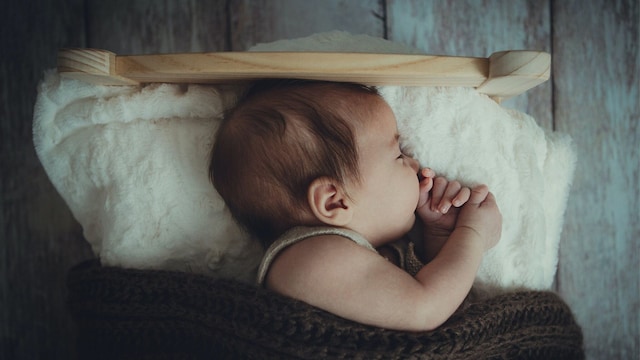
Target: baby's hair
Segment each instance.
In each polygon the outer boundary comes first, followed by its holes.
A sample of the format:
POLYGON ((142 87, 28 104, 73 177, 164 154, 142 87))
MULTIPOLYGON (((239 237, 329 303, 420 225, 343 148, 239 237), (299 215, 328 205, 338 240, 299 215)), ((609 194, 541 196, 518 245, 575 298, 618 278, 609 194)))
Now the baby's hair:
POLYGON ((359 84, 301 80, 260 80, 249 88, 232 109, 226 113, 215 138, 209 171, 213 184, 226 203, 235 219, 251 233, 258 237, 267 246, 285 231, 296 225, 318 225, 312 215, 307 204, 307 190, 314 180, 323 177, 331 178, 343 186, 349 181, 359 181, 358 156, 355 132, 361 121, 370 115, 371 97, 381 98, 376 89, 359 84))

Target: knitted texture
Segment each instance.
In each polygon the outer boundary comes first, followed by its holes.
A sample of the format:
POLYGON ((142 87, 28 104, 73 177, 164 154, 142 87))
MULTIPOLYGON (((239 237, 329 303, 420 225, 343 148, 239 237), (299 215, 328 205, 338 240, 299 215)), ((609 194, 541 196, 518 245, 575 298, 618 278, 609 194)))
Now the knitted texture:
POLYGON ((414 244, 413 242, 408 243, 408 248, 406 253, 404 262, 403 267, 405 271, 414 276, 421 270, 424 265, 420 259, 419 259, 415 253, 414 244))
POLYGON ((70 271, 68 281, 70 310, 78 327, 78 354, 80 358, 105 359, 329 359, 574 359, 584 359, 581 330, 567 305, 554 293, 533 291, 509 293, 469 304, 458 310, 444 325, 431 332, 408 332, 387 330, 359 324, 333 315, 302 302, 290 299, 257 287, 236 281, 213 279, 205 276, 175 272, 125 269, 100 266, 96 261, 81 263, 70 271))

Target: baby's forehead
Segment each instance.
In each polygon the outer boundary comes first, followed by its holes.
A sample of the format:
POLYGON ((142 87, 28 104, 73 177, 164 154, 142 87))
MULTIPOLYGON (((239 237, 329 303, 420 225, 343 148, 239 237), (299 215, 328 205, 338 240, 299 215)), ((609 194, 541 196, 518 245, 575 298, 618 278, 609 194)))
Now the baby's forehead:
POLYGON ((382 146, 392 148, 398 145, 400 137, 395 116, 389 105, 381 98, 366 109, 369 110, 359 118, 354 127, 356 139, 359 145, 366 145, 363 143, 373 146, 382 146))
POLYGON ((375 127, 383 118, 395 125, 396 121, 393 111, 386 101, 381 96, 369 96, 371 97, 364 98, 359 101, 350 103, 346 110, 349 114, 352 121, 357 128, 366 129, 370 127, 375 127))

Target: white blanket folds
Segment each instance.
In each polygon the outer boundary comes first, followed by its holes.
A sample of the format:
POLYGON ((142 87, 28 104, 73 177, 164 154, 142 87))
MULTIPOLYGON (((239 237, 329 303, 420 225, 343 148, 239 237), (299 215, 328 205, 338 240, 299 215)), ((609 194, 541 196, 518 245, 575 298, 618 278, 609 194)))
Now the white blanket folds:
MULTIPOLYGON (((238 89, 199 85, 98 86, 61 78, 54 72, 48 72, 40 85, 34 118, 34 141, 38 155, 49 177, 83 227, 85 237, 103 264, 127 267, 179 270, 252 281, 262 252, 256 242, 240 230, 230 217, 224 204, 209 182, 207 171, 209 151, 222 111, 233 103, 238 89)), ((546 132, 528 115, 503 108, 485 96, 467 88, 383 87, 381 92, 396 114, 403 144, 421 163, 448 177, 470 185, 485 182, 495 194, 503 216, 503 235, 499 244, 486 255, 477 278, 478 283, 504 288, 519 287, 546 289, 551 287, 557 266, 559 240, 576 156, 569 136, 546 132)), ((295 40, 289 40, 256 46, 253 51, 341 51, 419 53, 416 49, 377 38, 332 32, 295 40)))

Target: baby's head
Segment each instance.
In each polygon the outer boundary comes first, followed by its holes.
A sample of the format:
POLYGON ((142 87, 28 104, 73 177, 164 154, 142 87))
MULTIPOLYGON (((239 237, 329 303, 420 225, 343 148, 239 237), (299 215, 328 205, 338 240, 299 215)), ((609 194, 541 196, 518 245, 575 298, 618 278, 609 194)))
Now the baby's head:
POLYGON ((289 80, 269 80, 256 83, 227 114, 217 133, 210 166, 210 173, 215 187, 225 201, 237 221, 268 244, 291 227, 299 225, 315 226, 320 224, 308 207, 308 189, 314 180, 325 177, 333 179, 343 185, 349 182, 359 181, 358 150, 355 133, 364 119, 372 115, 372 102, 383 101, 375 89, 356 84, 289 80))

